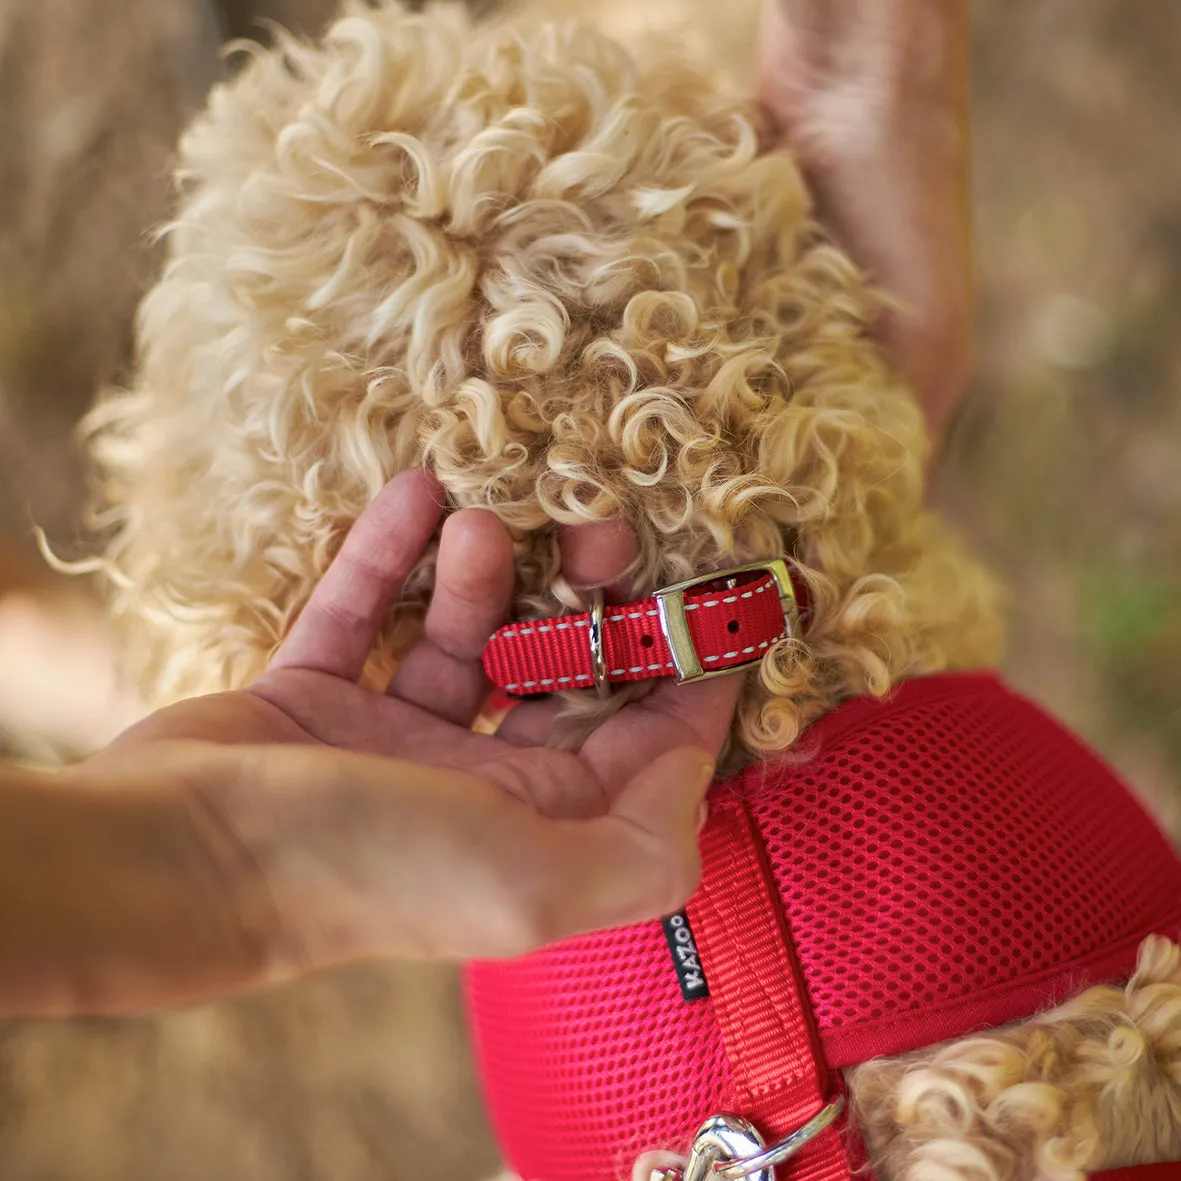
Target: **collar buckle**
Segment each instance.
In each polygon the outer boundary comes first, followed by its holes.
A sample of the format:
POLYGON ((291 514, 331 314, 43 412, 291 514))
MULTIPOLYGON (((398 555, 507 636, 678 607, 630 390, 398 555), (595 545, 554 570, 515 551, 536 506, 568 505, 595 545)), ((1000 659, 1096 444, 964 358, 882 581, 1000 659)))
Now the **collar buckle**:
POLYGON ((693 683, 744 671, 752 661, 708 671, 704 668, 694 646, 687 619, 684 601, 685 593, 716 582, 751 573, 770 573, 775 580, 785 620, 785 635, 789 638, 798 638, 800 631, 800 610, 786 561, 782 559, 772 559, 738 566, 703 575, 663 588, 655 593, 659 612, 659 620, 673 660, 678 684, 693 683))

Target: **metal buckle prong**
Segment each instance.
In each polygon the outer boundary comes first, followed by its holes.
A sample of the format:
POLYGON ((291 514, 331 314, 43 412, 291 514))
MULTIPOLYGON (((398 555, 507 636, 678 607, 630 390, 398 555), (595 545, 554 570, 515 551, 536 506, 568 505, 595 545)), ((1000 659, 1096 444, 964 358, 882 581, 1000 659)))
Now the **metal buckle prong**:
POLYGON ((774 576, 786 624, 786 635, 795 637, 799 630, 799 611, 786 560, 774 559, 729 568, 674 584, 656 592, 660 622, 672 656, 678 684, 691 683, 740 672, 747 664, 707 671, 703 667, 692 642, 684 601, 685 592, 717 581, 735 578, 744 573, 767 572, 774 576))

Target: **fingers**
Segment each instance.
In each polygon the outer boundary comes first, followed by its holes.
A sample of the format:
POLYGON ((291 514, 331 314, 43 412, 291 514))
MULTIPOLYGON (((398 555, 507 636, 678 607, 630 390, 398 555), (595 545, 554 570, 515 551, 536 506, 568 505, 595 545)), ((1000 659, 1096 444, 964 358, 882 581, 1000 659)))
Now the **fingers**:
POLYGON ((489 689, 480 658, 490 634, 504 622, 510 606, 514 581, 513 548, 507 530, 495 515, 485 510, 465 510, 450 517, 443 528, 436 568, 435 586, 426 620, 424 640, 406 657, 389 687, 391 695, 428 709, 437 717, 468 727, 474 719, 489 689))
POLYGON ((612 520, 565 528, 559 538, 564 574, 574 588, 603 588, 606 598, 611 601, 626 593, 624 577, 637 555, 638 549, 634 533, 624 522, 612 520))
POLYGON ((716 760, 730 731, 744 678, 740 674, 683 686, 667 681, 642 700, 627 705, 595 731, 583 746, 581 756, 607 788, 629 782, 646 767, 673 749, 690 745, 708 752, 710 758, 716 760))
MULTIPOLYGON (((562 529, 559 540, 562 555, 563 571, 571 585, 577 588, 603 588, 606 601, 617 602, 627 595, 626 573, 636 558, 638 549, 634 533, 624 522, 613 520, 562 529)), ((512 710, 497 731, 498 737, 519 746, 545 745, 563 704, 558 700, 523 702, 512 710)))
POLYGON ((297 668, 311 670, 354 681, 360 677, 392 602, 432 537, 442 513, 444 495, 436 480, 422 471, 408 471, 394 478, 362 513, 289 634, 270 663, 270 670, 297 668))

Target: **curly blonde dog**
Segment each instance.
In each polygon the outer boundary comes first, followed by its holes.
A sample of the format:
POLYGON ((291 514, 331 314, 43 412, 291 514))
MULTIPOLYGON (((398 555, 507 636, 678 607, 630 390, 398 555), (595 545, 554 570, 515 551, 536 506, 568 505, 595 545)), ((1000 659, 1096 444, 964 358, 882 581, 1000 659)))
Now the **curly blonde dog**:
MULTIPOLYGON (((803 182, 788 154, 761 152, 753 107, 720 94, 702 77, 654 53, 639 61, 590 28, 472 29, 457 10, 414 16, 392 7, 350 9, 316 49, 284 36, 275 52, 254 51, 234 81, 219 88, 181 145, 179 215, 167 229, 169 265, 142 308, 138 381, 99 408, 97 447, 116 536, 107 553, 119 613, 150 634, 139 669, 155 699, 247 682, 282 638, 359 512, 395 471, 428 462, 456 505, 492 508, 516 537, 518 614, 549 613, 579 602, 560 569, 555 526, 620 516, 636 530, 640 555, 628 579, 635 594, 733 562, 791 554, 815 601, 807 643, 779 643, 749 677, 735 732, 747 752, 785 749, 808 721, 854 693, 884 694, 898 678, 990 662, 996 645, 991 584, 920 504, 927 446, 915 398, 893 378, 866 333, 879 307, 854 266, 812 219, 803 182)), ((384 674, 412 636, 431 571, 423 566, 385 632, 375 666, 384 674)))
MULTIPOLYGON (((155 700, 247 683, 283 638, 359 513, 396 471, 427 463, 456 507, 488 507, 509 526, 516 546, 516 616, 551 613, 580 604, 560 565, 557 526, 620 517, 636 531, 640 552, 627 580, 634 596, 723 565, 789 554, 809 586, 813 614, 805 639, 779 642, 748 675, 734 730, 736 759, 787 749, 808 722, 854 694, 884 694, 901 678, 990 663, 999 641, 993 584, 921 504, 927 447, 919 406, 881 357, 869 334, 882 304, 816 221, 790 155, 761 149, 758 114, 650 43, 636 56, 589 27, 471 27, 459 10, 352 6, 317 47, 280 34, 274 50, 251 49, 234 80, 218 88, 181 145, 179 214, 166 231, 170 262, 143 306, 135 388, 107 396, 92 421, 112 539, 103 560, 142 680, 155 700)), ((1177 1146, 1181 1002, 1176 949, 1152 944, 1129 991, 1097 990, 1026 1026, 855 1071, 857 1110, 885 1178, 995 1181, 1064 1176, 1103 1160, 1146 1158, 1177 1146), (1114 1113, 1123 1093, 1162 1112, 1137 1142, 1114 1113)), ((416 570, 386 627, 370 673, 384 678, 417 633, 432 574, 430 557, 416 570)))

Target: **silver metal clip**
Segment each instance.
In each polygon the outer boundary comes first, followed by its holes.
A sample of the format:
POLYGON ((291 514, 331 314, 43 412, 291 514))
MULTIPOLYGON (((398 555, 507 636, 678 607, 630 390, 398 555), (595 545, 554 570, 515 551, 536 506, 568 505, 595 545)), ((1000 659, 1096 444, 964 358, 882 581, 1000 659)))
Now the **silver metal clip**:
POLYGON ((771 1147, 753 1154, 724 1163, 714 1164, 714 1174, 725 1181, 741 1181, 745 1178, 762 1178, 765 1174, 768 1181, 773 1181, 775 1166, 787 1161, 834 1123, 844 1110, 845 1097, 839 1094, 801 1127, 771 1147))
POLYGON ((705 1121, 695 1136, 688 1161, 684 1169, 662 1169, 654 1172, 650 1181, 748 1181, 775 1181, 775 1167, 787 1161, 834 1123, 844 1110, 846 1099, 838 1094, 802 1127, 769 1148, 758 1131, 748 1120, 732 1115, 716 1115, 705 1121))
MULTIPOLYGON (((705 1181, 724 1162, 740 1161, 763 1152, 765 1143, 756 1128, 742 1117, 730 1115, 717 1115, 707 1120, 696 1133, 682 1181, 705 1181)), ((752 1176, 753 1181, 774 1181, 773 1171, 769 1168, 752 1176)))

